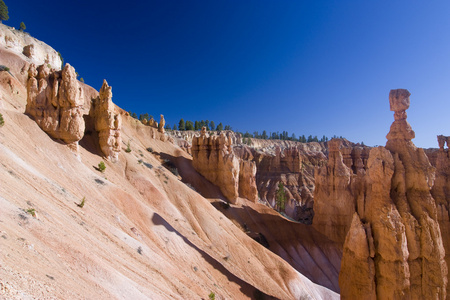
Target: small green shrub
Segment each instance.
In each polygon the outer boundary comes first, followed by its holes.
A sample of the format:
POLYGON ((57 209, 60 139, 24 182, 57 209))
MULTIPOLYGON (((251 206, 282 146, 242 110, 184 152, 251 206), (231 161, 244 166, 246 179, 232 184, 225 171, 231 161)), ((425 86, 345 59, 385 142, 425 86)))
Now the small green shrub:
POLYGON ((4 121, 3 116, 0 112, 0 127, 2 127, 3 126, 5 122, 4 121))
POLYGON ((209 297, 210 300, 215 300, 215 293, 213 292, 211 292, 208 297, 209 297))
POLYGON ((153 149, 154 148, 150 147, 146 149, 148 152, 153 153, 153 149))
POLYGON ((132 151, 130 147, 130 139, 127 144, 127 148, 126 148, 125 152, 130 153, 132 151))
POLYGON ((83 208, 85 204, 85 200, 86 200, 84 196, 83 198, 79 204, 77 204, 78 207, 83 208))
POLYGON ((98 167, 99 171, 103 173, 105 171, 106 167, 105 163, 102 161, 98 164, 98 167))
POLYGON ((25 211, 30 214, 34 217, 36 217, 36 210, 34 208, 30 208, 25 211))
POLYGON ((0 65, 0 71, 5 71, 9 72, 10 70, 10 68, 6 66, 2 65, 0 65))
POLYGON ((81 77, 80 80, 80 82, 84 83, 85 82, 83 77, 81 77))

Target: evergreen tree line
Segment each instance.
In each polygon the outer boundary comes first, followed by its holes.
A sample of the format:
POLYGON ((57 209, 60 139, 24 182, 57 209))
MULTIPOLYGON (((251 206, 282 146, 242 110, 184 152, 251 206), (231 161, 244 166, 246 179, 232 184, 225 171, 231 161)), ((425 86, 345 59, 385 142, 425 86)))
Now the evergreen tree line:
MULTIPOLYGON (((216 126, 215 122, 207 120, 196 121, 192 121, 188 120, 186 122, 183 118, 177 123, 172 126, 166 122, 165 129, 170 130, 177 130, 184 131, 189 130, 198 131, 205 127, 207 131, 215 131, 232 130, 232 128, 229 124, 224 126, 221 122, 216 126)), ((139 117, 136 113, 129 111, 130 116, 141 121, 146 120, 154 119, 154 117, 148 113, 140 114, 139 117)), ((160 120, 154 120, 158 122, 160 120)))
MULTIPOLYGON (((241 133, 244 138, 270 139, 273 140, 287 140, 300 142, 304 143, 311 142, 326 142, 331 139, 324 135, 320 139, 316 136, 309 135, 307 138, 305 135, 299 136, 298 139, 294 133, 293 134, 289 136, 288 132, 286 131, 281 132, 283 133, 277 132, 269 132, 269 134, 268 135, 266 130, 264 130, 261 134, 257 131, 252 134, 248 132, 242 133, 241 133)), ((341 136, 337 137, 339 136, 334 135, 332 138, 344 138, 341 136)))

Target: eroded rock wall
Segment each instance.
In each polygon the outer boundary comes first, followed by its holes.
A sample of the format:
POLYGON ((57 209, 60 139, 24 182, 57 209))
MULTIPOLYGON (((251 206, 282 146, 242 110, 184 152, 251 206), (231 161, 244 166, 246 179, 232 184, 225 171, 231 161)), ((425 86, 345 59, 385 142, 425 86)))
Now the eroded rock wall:
POLYGON ((193 165, 195 169, 207 179, 219 187, 226 198, 235 204, 239 196, 247 198, 253 201, 257 201, 257 194, 255 177, 256 168, 254 162, 248 161, 240 161, 237 156, 233 154, 232 147, 232 140, 223 133, 219 135, 213 135, 209 136, 206 132, 206 130, 202 130, 201 135, 193 137, 192 142, 193 165))
POLYGON ((314 200, 313 196, 314 186, 314 174, 315 166, 323 164, 326 160, 326 156, 323 152, 325 148, 318 143, 319 147, 310 149, 307 144, 296 143, 286 148, 276 145, 274 149, 266 148, 259 149, 251 148, 253 159, 256 163, 257 171, 256 179, 259 193, 261 199, 266 201, 273 207, 275 206, 277 189, 280 182, 284 185, 286 200, 285 211, 288 216, 305 223, 311 223, 314 214, 313 209, 314 200))
POLYGON ((444 259, 445 252, 441 232, 438 221, 438 211, 430 190, 433 185, 434 171, 424 151, 415 147, 411 140, 415 135, 406 119, 406 110, 409 106, 409 92, 405 90, 392 90, 389 98, 395 120, 388 135, 386 147, 377 147, 370 151, 365 179, 365 195, 353 216, 350 228, 345 241, 339 281, 340 282, 342 299, 446 299, 447 265, 444 259))
POLYGON ((342 143, 342 139, 333 139, 328 142, 328 162, 324 165, 317 168, 315 176, 314 207, 314 214, 313 226, 333 241, 343 244, 351 224, 353 215, 356 210, 357 201, 354 196, 357 194, 356 187, 356 175, 353 174, 352 169, 345 164, 343 156, 340 150, 342 143))

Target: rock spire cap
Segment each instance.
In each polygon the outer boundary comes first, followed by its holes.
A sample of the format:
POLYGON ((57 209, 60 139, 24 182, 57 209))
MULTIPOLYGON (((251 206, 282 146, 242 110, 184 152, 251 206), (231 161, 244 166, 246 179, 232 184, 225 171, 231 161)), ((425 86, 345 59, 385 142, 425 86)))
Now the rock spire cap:
POLYGON ((405 89, 392 89, 389 94, 390 110, 393 111, 397 112, 404 111, 408 109, 410 105, 410 98, 409 100, 410 95, 411 95, 409 91, 405 89))

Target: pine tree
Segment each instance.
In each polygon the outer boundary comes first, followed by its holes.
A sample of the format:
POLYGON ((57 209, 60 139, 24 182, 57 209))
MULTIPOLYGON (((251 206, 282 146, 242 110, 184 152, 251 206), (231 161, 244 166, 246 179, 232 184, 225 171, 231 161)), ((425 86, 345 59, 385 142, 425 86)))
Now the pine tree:
POLYGON ((222 131, 223 129, 223 124, 221 123, 220 122, 217 126, 216 131, 222 131))
POLYGON ((276 200, 277 210, 280 212, 285 210, 286 194, 285 196, 284 186, 282 182, 279 182, 278 187, 276 194, 276 200))
POLYGON ((23 21, 22 23, 21 21, 20 26, 20 31, 22 31, 23 32, 26 28, 26 26, 23 21))
POLYGON ((261 136, 262 139, 267 139, 268 137, 266 130, 263 130, 263 132, 261 136))
POLYGON ((216 128, 215 125, 214 121, 210 121, 210 129, 213 130, 216 128))
POLYGON ((174 124, 172 130, 175 130, 173 131, 177 130, 177 126, 178 125, 174 124))
POLYGON ((185 123, 184 119, 180 119, 179 123, 178 128, 180 131, 184 131, 186 130, 185 127, 185 123))
POLYGON ((9 19, 8 8, 4 2, 3 0, 0 0, 0 23, 2 23, 2 21, 5 21, 9 19))
POLYGON ((4 121, 3 116, 0 112, 0 126, 1 128, 4 124, 4 121))
POLYGON ((201 126, 200 128, 200 125, 198 121, 195 121, 194 130, 197 130, 195 131, 200 130, 201 126))
POLYGON ((185 129, 188 130, 194 130, 194 123, 191 121, 186 121, 185 129))

